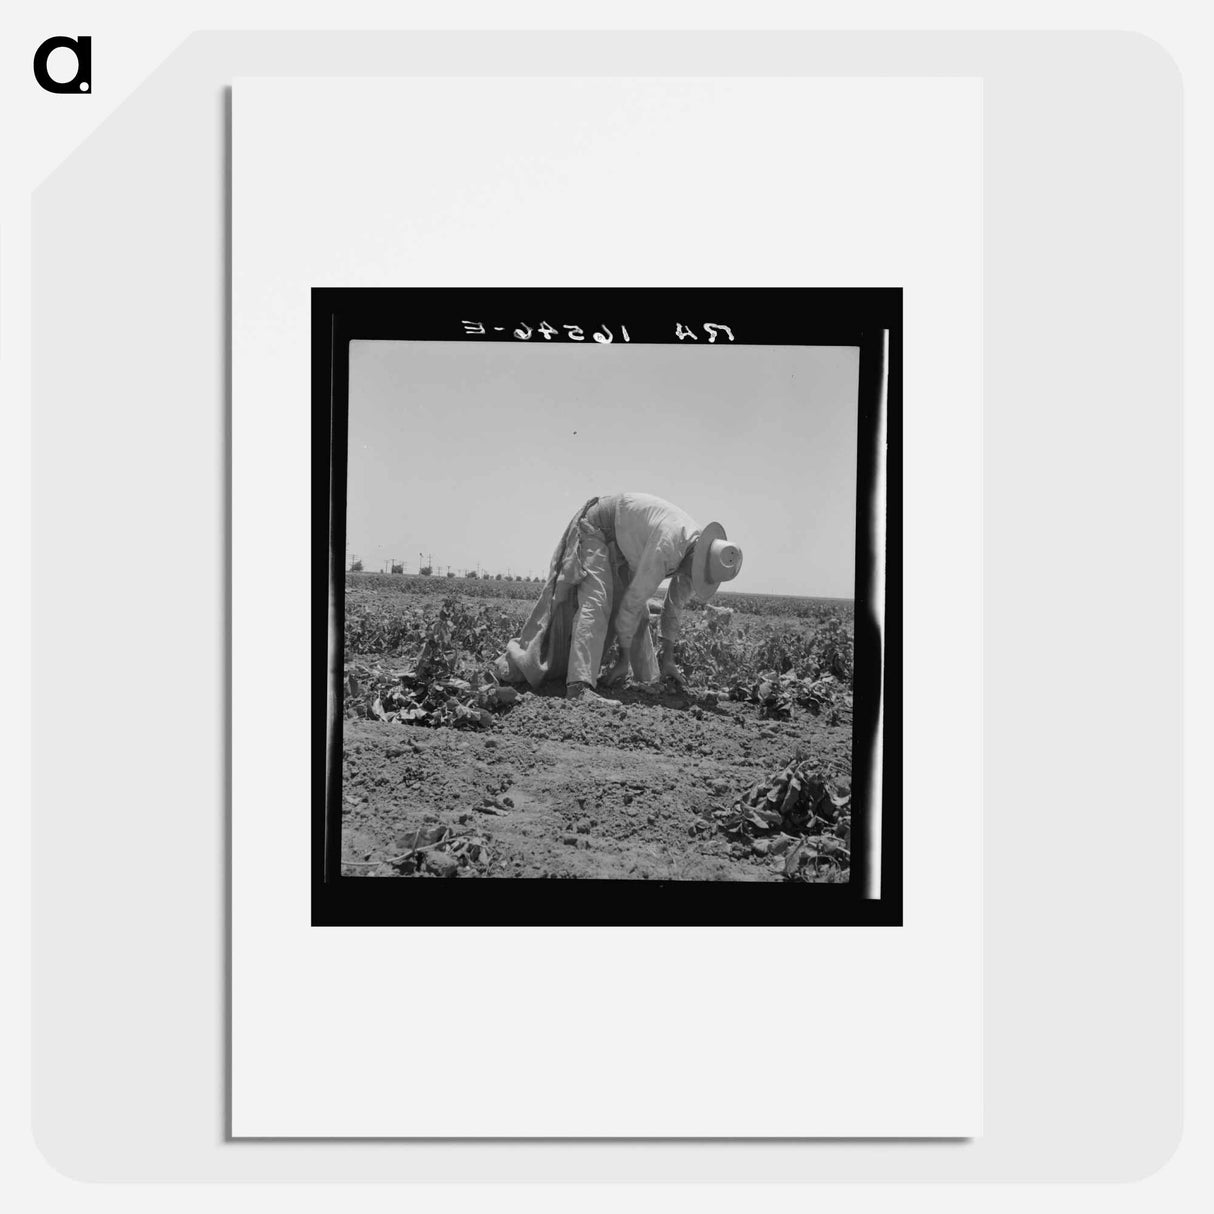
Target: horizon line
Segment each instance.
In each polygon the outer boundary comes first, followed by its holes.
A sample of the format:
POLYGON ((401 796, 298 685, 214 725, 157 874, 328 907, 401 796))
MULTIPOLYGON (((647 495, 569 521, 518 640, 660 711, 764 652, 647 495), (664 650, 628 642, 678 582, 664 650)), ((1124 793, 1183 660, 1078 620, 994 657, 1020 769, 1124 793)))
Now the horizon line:
MULTIPOLYGON (((347 569, 343 574, 358 576, 373 576, 391 578, 412 578, 416 579, 425 577, 434 582, 441 582, 449 580, 462 581, 492 582, 498 579, 492 576, 469 577, 459 574, 452 575, 440 574, 423 575, 417 572, 407 573, 392 573, 381 570, 365 569, 358 571, 347 569)), ((777 598, 794 598, 827 599, 839 601, 854 602, 854 595, 797 593, 760 590, 728 590, 722 587, 716 595, 752 595, 777 598)), ((528 584, 526 577, 508 577, 504 576, 500 579, 504 582, 528 584)), ((529 583, 543 585, 542 581, 529 583)))

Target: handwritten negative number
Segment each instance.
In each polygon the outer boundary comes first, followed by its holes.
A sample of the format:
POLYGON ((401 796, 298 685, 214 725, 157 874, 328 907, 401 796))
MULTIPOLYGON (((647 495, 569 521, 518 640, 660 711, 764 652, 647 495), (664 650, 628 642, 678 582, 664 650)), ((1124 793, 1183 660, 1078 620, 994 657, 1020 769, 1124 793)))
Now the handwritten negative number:
MULTIPOLYGON (((530 340, 537 331, 548 341, 561 336, 561 331, 545 321, 541 321, 535 328, 522 321, 513 331, 513 335, 516 339, 524 341, 530 340)), ((567 339, 576 342, 586 341, 585 329, 581 325, 565 324, 561 326, 567 339)), ((615 336, 610 328, 605 323, 591 333, 594 342, 601 344, 611 344, 615 336)), ((630 342, 630 336, 626 328, 620 325, 620 333, 623 341, 630 342)), ((469 322, 464 322, 468 333, 481 333, 484 327, 468 328, 469 322)))
MULTIPOLYGON (((536 327, 521 321, 513 331, 514 338, 523 341, 529 341, 537 331, 547 341, 561 337, 574 342, 586 341, 586 331, 582 325, 566 324, 557 327, 542 319, 536 327)), ((696 342, 701 340, 700 328, 709 344, 715 344, 720 336, 730 343, 735 341, 734 331, 729 325, 706 322, 694 328, 680 321, 675 324, 674 334, 679 342, 690 340, 696 342)), ((601 324, 591 331, 592 340, 599 344, 612 344, 616 336, 611 327, 606 324, 601 324)), ((479 336, 485 335, 487 331, 484 322, 463 320, 465 334, 479 336)), ((628 329, 622 323, 618 328, 620 339, 626 343, 632 341, 628 329)), ((504 326, 494 325, 493 330, 500 333, 504 326)))
MULTIPOLYGON (((729 326, 711 323, 704 323, 703 328, 710 344, 715 343, 719 334, 723 332, 730 343, 734 341, 733 331, 729 326)), ((689 339, 696 341, 700 340, 698 334, 691 328, 679 322, 675 327, 675 335, 681 342, 689 339)))

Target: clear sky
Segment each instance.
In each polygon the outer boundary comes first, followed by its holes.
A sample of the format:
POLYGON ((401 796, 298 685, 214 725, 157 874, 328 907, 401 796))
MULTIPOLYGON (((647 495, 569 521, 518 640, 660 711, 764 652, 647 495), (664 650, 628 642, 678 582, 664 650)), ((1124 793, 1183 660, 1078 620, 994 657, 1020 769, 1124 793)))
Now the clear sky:
POLYGON ((568 518, 591 496, 628 491, 656 494, 682 507, 702 526, 716 519, 744 552, 743 570, 729 588, 741 592, 853 597, 858 353, 855 347, 816 347, 541 344, 526 342, 351 342, 347 522, 347 558, 356 553, 371 571, 398 557, 415 573, 420 553, 432 554, 435 566, 542 575, 568 518))

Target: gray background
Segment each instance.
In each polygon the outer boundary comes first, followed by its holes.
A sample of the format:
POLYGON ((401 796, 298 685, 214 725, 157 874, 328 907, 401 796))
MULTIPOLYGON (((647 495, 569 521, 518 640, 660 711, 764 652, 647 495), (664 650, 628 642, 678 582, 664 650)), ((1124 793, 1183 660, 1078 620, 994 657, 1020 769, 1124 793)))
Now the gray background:
POLYGON ((80 1179, 529 1179, 1112 1180, 1142 1178, 1166 1162, 1180 1136, 1180 566, 1180 78, 1165 51, 1138 35, 832 34, 270 34, 194 35, 34 193, 34 1126, 39 1146, 58 1169, 80 1179), (650 1143, 226 1143, 226 1010, 227 298, 226 84, 235 75, 409 74, 978 75, 985 79, 985 1033, 985 1136, 976 1142, 650 1143), (143 520, 168 510, 180 521, 181 553, 140 560, 143 520))

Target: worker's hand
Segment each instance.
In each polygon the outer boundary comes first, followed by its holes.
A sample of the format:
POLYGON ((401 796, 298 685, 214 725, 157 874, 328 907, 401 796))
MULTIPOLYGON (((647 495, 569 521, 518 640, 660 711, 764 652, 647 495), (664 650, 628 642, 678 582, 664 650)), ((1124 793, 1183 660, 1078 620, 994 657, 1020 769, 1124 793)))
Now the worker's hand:
POLYGON ((674 682, 681 691, 686 691, 686 681, 683 674, 673 659, 668 659, 663 661, 661 668, 661 675, 663 679, 668 679, 674 682))
POLYGON ((631 673, 630 657, 627 651, 622 651, 616 661, 604 677, 603 681, 609 686, 616 686, 626 682, 631 673))

